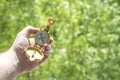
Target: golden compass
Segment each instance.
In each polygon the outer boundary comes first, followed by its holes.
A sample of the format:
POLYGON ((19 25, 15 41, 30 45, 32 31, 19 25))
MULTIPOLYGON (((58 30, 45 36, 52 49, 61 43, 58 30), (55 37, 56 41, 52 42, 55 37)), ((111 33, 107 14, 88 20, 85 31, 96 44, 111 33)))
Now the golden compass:
POLYGON ((26 55, 29 59, 31 61, 40 61, 44 56, 44 55, 42 51, 40 51, 40 49, 44 44, 49 43, 50 39, 49 32, 48 34, 50 26, 54 24, 54 20, 52 19, 48 19, 48 22, 46 26, 45 25, 45 29, 44 27, 43 30, 38 31, 35 36, 35 43, 33 47, 28 47, 25 49, 26 53, 26 55))

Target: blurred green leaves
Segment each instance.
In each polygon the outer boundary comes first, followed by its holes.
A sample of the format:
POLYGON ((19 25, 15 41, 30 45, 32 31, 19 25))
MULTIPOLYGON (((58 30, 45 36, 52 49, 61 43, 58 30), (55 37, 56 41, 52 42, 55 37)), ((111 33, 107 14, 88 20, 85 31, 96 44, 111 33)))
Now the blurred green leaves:
POLYGON ((120 21, 120 13, 119 0, 92 0, 94 1, 86 0, 50 0, 52 1, 46 0, 20 0, 22 1, 14 0, 9 1, 7 0, 4 0, 0 1, 0 43, 1 43, 0 47, 0 51, 7 50, 12 44, 18 32, 28 25, 30 25, 41 28, 45 25, 48 18, 54 18, 56 21, 55 25, 51 27, 50 34, 54 39, 54 44, 53 42, 51 53, 51 57, 44 63, 39 67, 33 71, 29 73, 20 76, 15 80, 119 80, 120 69, 120 21))

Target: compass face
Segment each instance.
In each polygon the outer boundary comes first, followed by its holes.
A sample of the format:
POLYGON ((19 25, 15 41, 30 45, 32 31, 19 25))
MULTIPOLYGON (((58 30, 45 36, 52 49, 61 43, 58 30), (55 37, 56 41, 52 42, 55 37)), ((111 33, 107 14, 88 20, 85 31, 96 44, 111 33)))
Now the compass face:
POLYGON ((45 31, 40 31, 36 33, 36 35, 35 39, 37 44, 42 45, 49 42, 50 38, 48 33, 45 31))

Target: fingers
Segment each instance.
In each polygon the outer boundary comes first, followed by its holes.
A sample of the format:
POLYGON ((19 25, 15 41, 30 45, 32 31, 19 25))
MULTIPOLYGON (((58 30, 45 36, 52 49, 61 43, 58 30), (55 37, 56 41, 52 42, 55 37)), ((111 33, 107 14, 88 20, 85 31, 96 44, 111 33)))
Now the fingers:
POLYGON ((41 48, 41 50, 44 54, 44 55, 48 57, 50 52, 50 45, 46 44, 41 48))
POLYGON ((51 38, 48 44, 44 44, 42 48, 41 47, 41 51, 44 53, 44 57, 48 58, 50 54, 50 48, 53 41, 51 38))
POLYGON ((53 39, 51 38, 48 44, 43 45, 43 48, 42 46, 41 50, 44 54, 44 56, 42 60, 40 61, 38 65, 45 61, 50 55, 50 51, 51 45, 53 41, 53 39))
POLYGON ((50 46, 46 44, 45 44, 43 48, 40 50, 43 52, 44 56, 42 60, 38 63, 38 65, 45 61, 50 55, 50 46))
POLYGON ((22 30, 19 34, 21 34, 27 37, 31 34, 34 34, 39 31, 39 28, 35 28, 31 26, 28 26, 22 30))

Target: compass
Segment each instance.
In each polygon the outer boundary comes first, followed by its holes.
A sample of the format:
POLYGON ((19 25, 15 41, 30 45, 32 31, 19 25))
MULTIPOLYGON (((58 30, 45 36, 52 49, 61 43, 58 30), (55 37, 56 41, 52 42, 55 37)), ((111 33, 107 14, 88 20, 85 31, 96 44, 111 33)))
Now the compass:
POLYGON ((48 34, 50 26, 53 24, 54 24, 54 20, 52 19, 48 19, 47 27, 46 25, 45 28, 44 28, 36 33, 35 38, 35 43, 33 47, 28 47, 25 49, 26 53, 26 55, 29 59, 31 61, 38 61, 39 62, 44 56, 43 52, 41 51, 40 50, 41 47, 45 44, 49 43, 50 39, 49 32, 48 34))
POLYGON ((36 33, 35 39, 37 44, 42 45, 49 42, 50 38, 49 34, 45 31, 40 31, 36 33))

